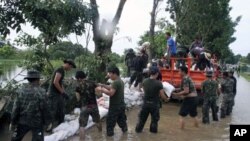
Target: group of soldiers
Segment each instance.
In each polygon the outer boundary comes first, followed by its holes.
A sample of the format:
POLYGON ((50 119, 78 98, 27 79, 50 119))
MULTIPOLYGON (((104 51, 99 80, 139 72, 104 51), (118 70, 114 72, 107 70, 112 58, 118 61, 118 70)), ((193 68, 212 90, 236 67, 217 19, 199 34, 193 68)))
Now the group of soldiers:
POLYGON ((220 101, 219 103, 220 96, 222 98, 220 112, 220 118, 224 118, 232 113, 232 108, 233 110, 235 95, 236 97, 237 82, 236 78, 234 76, 234 70, 228 70, 230 71, 225 71, 223 72, 223 76, 221 80, 214 80, 213 77, 213 73, 212 71, 208 71, 206 75, 207 76, 207 80, 205 80, 202 84, 202 92, 204 95, 204 101, 202 110, 203 114, 203 118, 202 121, 205 125, 206 124, 210 122, 209 117, 209 110, 211 107, 212 111, 212 116, 214 121, 218 121, 218 114, 220 101))
MULTIPOLYGON (((23 86, 19 91, 14 103, 11 119, 10 129, 12 133, 11 141, 21 141, 22 139, 28 131, 32 131, 32 141, 44 141, 44 130, 51 133, 52 129, 64 121, 65 111, 65 102, 69 97, 64 88, 63 83, 65 72, 70 70, 73 68, 77 68, 73 60, 68 59, 64 61, 63 65, 54 71, 52 78, 51 83, 47 92, 42 88, 40 86, 40 73, 37 71, 28 71, 26 78, 30 84, 23 86)), ((81 110, 79 120, 80 130, 80 140, 84 140, 85 136, 84 126, 85 128, 87 125, 89 116, 91 116, 99 131, 102 131, 102 126, 96 98, 98 94, 104 93, 110 96, 110 104, 106 122, 107 136, 114 136, 114 128, 117 123, 124 133, 128 131, 125 112, 124 91, 124 84, 120 77, 120 70, 115 66, 110 66, 107 70, 107 75, 113 82, 111 85, 107 85, 90 81, 86 79, 87 77, 83 71, 77 71, 75 75, 77 82, 75 92, 77 100, 80 104, 81 110)))
MULTIPOLYGON (((12 141, 21 141, 25 134, 31 130, 34 141, 44 141, 44 127, 47 132, 51 132, 52 128, 64 122, 65 110, 65 102, 69 97, 63 86, 63 81, 65 76, 65 72, 77 67, 73 61, 68 59, 63 61, 63 65, 54 71, 49 88, 47 92, 40 86, 40 73, 36 71, 28 71, 25 78, 30 83, 19 90, 17 97, 14 103, 11 119, 10 129, 13 131, 12 137, 12 141)), ((81 111, 79 120, 80 128, 80 140, 84 140, 85 136, 84 126, 85 128, 90 114, 99 131, 103 131, 96 99, 97 94, 106 93, 110 98, 110 103, 108 113, 106 120, 106 125, 107 136, 114 136, 114 129, 116 122, 124 133, 128 130, 125 111, 124 92, 124 83, 121 79, 119 69, 115 66, 111 66, 107 68, 107 75, 112 81, 112 85, 107 85, 99 83, 94 83, 86 79, 87 77, 83 71, 77 71, 75 75, 77 82, 75 93, 77 100, 80 104, 81 111)), ((158 122, 160 118, 159 110, 161 103, 161 99, 168 102, 169 98, 164 93, 161 81, 161 74, 159 70, 164 65, 160 62, 154 63, 149 67, 146 77, 143 73, 143 68, 147 67, 148 56, 146 52, 149 43, 145 43, 140 51, 135 55, 132 50, 128 50, 132 57, 125 58, 129 69, 128 73, 131 77, 129 87, 135 82, 134 86, 139 85, 139 90, 143 89, 144 93, 143 104, 138 116, 139 120, 134 130, 138 133, 142 132, 145 123, 150 113, 151 115, 150 133, 158 133, 158 122), (133 58, 132 61, 128 59, 133 58)), ((203 123, 209 123, 209 109, 212 108, 213 120, 218 122, 218 100, 219 94, 222 94, 221 114, 221 118, 231 114, 234 103, 234 98, 236 94, 236 80, 233 75, 233 72, 223 72, 223 80, 213 80, 213 71, 207 71, 207 78, 202 85, 202 93, 204 94, 203 115, 203 123)), ((197 110, 197 93, 194 84, 188 75, 188 68, 182 65, 179 69, 182 80, 181 87, 176 89, 172 95, 183 98, 183 102, 179 112, 181 129, 185 126, 184 117, 190 115, 194 120, 194 125, 198 127, 197 110)), ((169 50, 174 56, 174 48, 169 50)), ((166 34, 170 37, 172 35, 166 34)))

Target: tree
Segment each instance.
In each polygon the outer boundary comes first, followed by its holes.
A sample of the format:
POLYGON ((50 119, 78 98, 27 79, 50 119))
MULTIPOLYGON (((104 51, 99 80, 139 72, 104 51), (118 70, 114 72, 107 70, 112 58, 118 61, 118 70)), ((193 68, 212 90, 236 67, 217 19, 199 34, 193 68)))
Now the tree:
POLYGON ((250 63, 250 53, 248 53, 246 57, 247 64, 248 63, 250 63))
MULTIPOLYGON (((90 8, 81 0, 22 0, 1 0, 0 15, 0 32, 5 36, 10 33, 10 28, 16 30, 16 32, 21 31, 21 24, 30 23, 33 28, 37 28, 42 34, 40 36, 44 43, 44 53, 47 54, 47 48, 48 46, 57 42, 62 38, 67 36, 68 34, 73 33, 77 35, 81 35, 85 30, 85 23, 90 23, 91 15, 93 14, 90 8)), ((49 58, 45 58, 52 70, 53 68, 50 62, 49 58)))
POLYGON ((126 2, 126 0, 120 0, 116 13, 114 17, 111 22, 106 21, 108 20, 103 19, 101 25, 100 22, 100 17, 96 0, 90 0, 91 7, 93 12, 94 12, 94 16, 92 18, 93 38, 93 40, 95 44, 95 55, 97 56, 96 59, 98 59, 99 58, 101 62, 100 66, 97 67, 97 71, 99 72, 103 72, 103 70, 106 70, 106 66, 108 62, 108 56, 111 52, 111 48, 113 43, 113 39, 116 29, 118 23, 122 14, 123 9, 126 2))
MULTIPOLYGON (((174 25, 170 24, 169 22, 164 19, 166 18, 161 18, 156 22, 156 26, 161 30, 154 31, 154 35, 153 38, 154 42, 152 43, 151 41, 151 49, 154 54, 155 55, 152 55, 153 58, 157 57, 158 58, 162 57, 166 51, 166 34, 165 36, 166 31, 173 32, 174 32, 175 28, 174 25)), ((151 37, 149 31, 146 31, 144 35, 140 36, 140 39, 138 43, 140 45, 147 41, 149 41, 151 37)))
POLYGON ((170 12, 172 18, 176 24, 176 29, 177 41, 183 45, 189 45, 197 34, 202 36, 205 47, 215 53, 218 58, 226 58, 228 53, 230 53, 229 44, 235 41, 237 39, 233 35, 235 31, 235 27, 238 23, 242 17, 237 17, 235 21, 231 20, 230 13, 231 9, 229 6, 229 0, 219 0, 215 1, 201 0, 167 0, 168 6, 166 10, 170 12))
POLYGON ((16 54, 16 52, 15 48, 13 48, 13 47, 9 45, 5 45, 1 47, 0 48, 0 57, 3 59, 7 59, 11 57, 14 57, 12 56, 16 54))
POLYGON ((79 44, 74 44, 71 42, 67 42, 63 41, 65 42, 59 42, 53 45, 49 46, 48 51, 48 52, 50 55, 50 59, 56 59, 54 60, 61 59, 73 59, 73 60, 77 57, 85 53, 86 50, 87 52, 87 49, 83 48, 83 46, 79 44))
POLYGON ((154 50, 155 44, 155 31, 156 21, 157 13, 158 13, 157 9, 159 5, 162 0, 153 0, 153 6, 152 10, 150 14, 151 16, 150 24, 149 35, 149 40, 151 43, 151 45, 149 49, 149 60, 153 60, 151 59, 154 58, 155 54, 154 50))

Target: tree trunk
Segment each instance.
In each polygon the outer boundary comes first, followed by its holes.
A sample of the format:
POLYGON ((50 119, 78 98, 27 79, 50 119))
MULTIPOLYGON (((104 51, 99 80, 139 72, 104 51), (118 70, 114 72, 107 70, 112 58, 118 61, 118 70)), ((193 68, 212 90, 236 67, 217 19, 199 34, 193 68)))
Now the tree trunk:
POLYGON ((98 8, 96 1, 97 0, 90 0, 91 6, 95 13, 95 14, 92 20, 93 22, 93 40, 95 44, 95 50, 94 52, 98 59, 99 57, 101 62, 100 66, 97 67, 97 71, 100 72, 105 72, 107 66, 109 62, 109 58, 108 57, 110 53, 111 55, 111 49, 113 42, 113 38, 116 28, 117 25, 120 19, 126 0, 120 0, 116 13, 112 21, 113 22, 108 22, 105 20, 103 20, 101 26, 100 23, 100 18, 98 8))
POLYGON ((151 12, 151 20, 150 24, 149 37, 151 45, 148 51, 149 60, 152 60, 155 56, 154 47, 155 49, 155 44, 154 40, 155 42, 154 38, 155 32, 156 19, 157 11, 156 11, 160 0, 153 0, 153 8, 151 12))

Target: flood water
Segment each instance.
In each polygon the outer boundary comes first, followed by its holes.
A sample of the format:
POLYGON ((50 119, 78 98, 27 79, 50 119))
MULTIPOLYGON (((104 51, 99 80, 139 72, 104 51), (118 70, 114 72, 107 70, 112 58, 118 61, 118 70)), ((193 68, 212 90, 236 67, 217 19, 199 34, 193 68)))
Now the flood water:
MULTIPOLYGON (((158 132, 157 134, 153 134, 149 132, 150 116, 148 119, 143 132, 139 134, 135 133, 134 129, 137 121, 137 116, 140 108, 134 108, 127 112, 128 121, 128 133, 123 134, 120 129, 116 125, 115 132, 115 137, 106 137, 106 131, 105 120, 103 123, 103 130, 100 134, 97 129, 93 127, 87 131, 86 136, 86 141, 186 141, 229 141, 229 124, 250 124, 250 102, 248 101, 250 98, 248 90, 250 83, 241 77, 237 78, 238 82, 238 89, 237 95, 235 100, 236 102, 233 111, 232 115, 218 122, 211 121, 210 125, 205 125, 201 123, 201 107, 199 107, 199 111, 200 127, 198 128, 194 127, 193 124, 192 119, 188 117, 186 119, 186 129, 180 131, 178 121, 179 120, 178 113, 180 104, 176 103, 168 103, 164 104, 160 112, 161 116, 159 123, 158 132)), ((0 141, 6 141, 10 140, 10 133, 5 129, 0 131, 0 141)), ((76 135, 66 140, 67 141, 78 141, 80 136, 76 135)), ((31 140, 31 134, 28 134, 24 139, 24 141, 28 141, 31 140)))
MULTIPOLYGON (((127 119, 129 128, 128 133, 123 134, 117 125, 115 131, 115 137, 106 137, 106 129, 105 122, 103 122, 103 132, 99 133, 95 126, 87 131, 86 140, 91 141, 153 141, 213 141, 229 141, 229 124, 250 124, 250 101, 249 103, 250 96, 248 90, 250 83, 240 76, 237 80, 238 82, 237 89, 238 91, 235 100, 235 104, 232 115, 218 122, 211 121, 210 125, 205 125, 201 123, 201 107, 198 108, 199 112, 200 126, 199 128, 194 127, 192 119, 188 117, 186 119, 186 130, 179 130, 179 120, 178 113, 180 104, 176 103, 168 103, 164 104, 160 112, 160 118, 158 130, 159 131, 156 135, 149 132, 150 116, 148 119, 143 132, 139 134, 135 133, 134 129, 137 121, 138 111, 139 113, 140 108, 135 108, 127 112, 128 120, 127 119)), ((79 141, 79 136, 77 135, 67 140, 68 141, 79 141)))
POLYGON ((11 80, 14 80, 18 82, 23 80, 24 76, 25 74, 26 76, 26 71, 22 68, 18 66, 18 63, 20 62, 12 61, 2 61, 1 63, 0 61, 2 73, 0 76, 0 83, 7 84, 5 83, 11 80))

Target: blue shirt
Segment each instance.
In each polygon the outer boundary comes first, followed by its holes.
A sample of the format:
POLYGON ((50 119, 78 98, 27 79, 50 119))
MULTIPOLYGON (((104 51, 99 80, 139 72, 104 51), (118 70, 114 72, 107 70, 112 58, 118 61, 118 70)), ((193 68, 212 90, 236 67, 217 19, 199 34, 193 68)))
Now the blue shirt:
POLYGON ((174 39, 170 37, 167 41, 167 45, 169 46, 169 50, 171 55, 175 55, 176 53, 176 45, 174 40, 172 40, 174 39))

